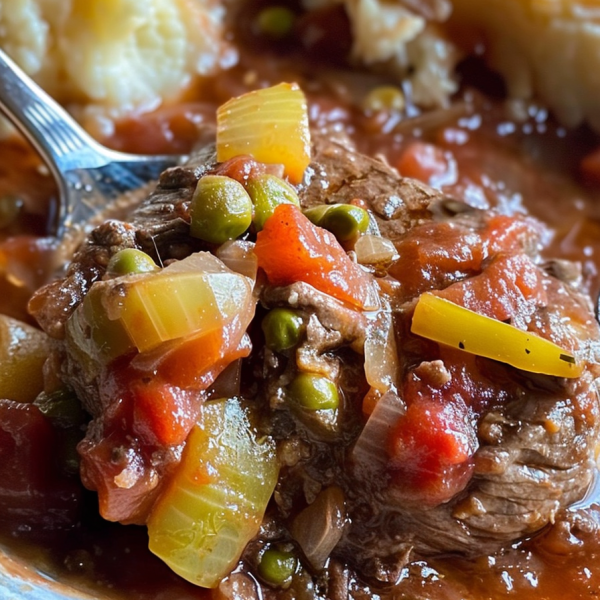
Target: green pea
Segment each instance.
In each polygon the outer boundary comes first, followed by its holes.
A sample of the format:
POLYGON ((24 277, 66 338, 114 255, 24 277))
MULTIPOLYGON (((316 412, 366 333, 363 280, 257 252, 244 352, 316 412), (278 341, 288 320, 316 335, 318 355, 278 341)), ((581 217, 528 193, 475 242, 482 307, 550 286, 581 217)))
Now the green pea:
POLYGON ((297 558, 291 553, 281 551, 273 548, 269 548, 262 554, 258 568, 259 575, 268 583, 277 586, 283 585, 289 581, 297 569, 297 558))
POLYGON ((400 111, 404 109, 405 105, 405 98, 401 89, 395 86, 379 86, 369 92, 363 101, 363 109, 376 112, 383 111, 400 111))
POLYGON ((291 400, 307 410, 319 410, 336 409, 339 405, 339 396, 337 388, 334 382, 323 376, 313 373, 301 373, 288 385, 288 393, 291 400))
POLYGON ((260 11, 257 18, 257 25, 259 33, 275 39, 281 39, 287 36, 291 31, 294 25, 295 17, 293 11, 286 7, 282 6, 271 6, 260 11))
POLYGON ((356 206, 348 204, 333 205, 325 214, 321 221, 320 226, 332 232, 339 241, 347 241, 356 237, 367 230, 369 223, 369 216, 366 210, 356 206))
POLYGON ((151 272, 155 271, 159 268, 150 256, 143 251, 133 248, 128 248, 119 251, 111 257, 107 266, 107 274, 114 276, 118 276, 130 274, 137 274, 151 272))
POLYGON ((281 352, 297 345, 300 339, 303 329, 303 320, 295 311, 284 308, 274 308, 264 318, 262 322, 262 329, 265 336, 265 342, 268 348, 278 352, 281 352))
POLYGON ((296 190, 289 184, 276 176, 268 174, 262 174, 249 180, 247 185, 247 189, 254 205, 254 225, 259 232, 263 227, 265 222, 273 213, 276 207, 281 204, 293 204, 300 207, 300 204, 296 190))
POLYGON ((241 183, 229 177, 217 175, 206 175, 199 180, 192 199, 190 208, 191 216, 190 231, 191 235, 211 243, 220 244, 232 239, 236 239, 246 231, 251 224, 253 208, 250 197, 241 183))
POLYGON ((357 206, 349 204, 332 204, 313 207, 304 211, 304 214, 315 224, 328 230, 335 235, 338 240, 342 242, 354 239, 355 238, 366 231, 369 225, 369 216, 367 211, 357 206))

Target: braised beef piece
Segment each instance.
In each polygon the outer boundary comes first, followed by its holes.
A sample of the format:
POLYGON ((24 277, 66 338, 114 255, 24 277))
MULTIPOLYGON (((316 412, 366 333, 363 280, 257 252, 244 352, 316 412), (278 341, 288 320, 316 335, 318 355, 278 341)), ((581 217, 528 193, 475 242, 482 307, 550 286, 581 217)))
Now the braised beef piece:
MULTIPOLYGON (((299 191, 303 206, 360 200, 370 209, 379 232, 396 244, 400 257, 380 283, 382 302, 393 319, 393 335, 399 355, 398 415, 410 415, 432 396, 444 401, 433 405, 439 411, 457 401, 471 454, 456 468, 448 468, 441 495, 417 490, 403 466, 387 468, 389 445, 385 435, 378 441, 382 467, 356 464, 352 451, 366 420, 360 405, 369 388, 364 375, 364 344, 377 322, 301 282, 282 289, 266 285, 261 294, 262 309, 291 305, 303 315, 306 334, 296 351, 282 354, 256 347, 250 362, 259 383, 247 391, 264 405, 263 428, 278 440, 282 471, 269 519, 276 524, 268 540, 297 543, 301 524, 317 505, 327 507, 320 528, 300 544, 309 565, 317 571, 325 565, 324 551, 336 557, 332 583, 337 598, 346 575, 338 564, 351 564, 358 572, 381 582, 393 582, 412 555, 457 552, 472 555, 493 551, 565 517, 565 508, 583 496, 596 471, 594 460, 599 425, 596 385, 599 335, 589 299, 574 286, 575 277, 564 283, 541 266, 537 225, 527 219, 505 220, 491 212, 475 210, 417 181, 403 178, 387 164, 355 152, 347 145, 314 134, 314 160, 299 191), (530 374, 455 350, 446 350, 409 333, 416 297, 428 290, 446 290, 466 297, 486 295, 467 287, 481 285, 477 277, 503 264, 508 287, 513 264, 524 264, 535 296, 507 308, 510 321, 548 335, 558 343, 573 343, 586 357, 589 367, 580 379, 570 380, 530 374), (336 381, 341 391, 341 406, 334 416, 301 413, 285 403, 285 387, 299 369, 321 372, 336 381)), ((164 173, 155 192, 123 221, 112 220, 95 229, 73 259, 66 277, 40 291, 31 302, 31 311, 46 331, 57 340, 55 364, 66 384, 76 390, 95 420, 87 436, 88 443, 103 435, 102 421, 106 407, 99 400, 96 381, 85 380, 76 359, 62 343, 64 323, 95 280, 102 277, 109 258, 122 247, 138 247, 162 262, 181 258, 204 246, 189 236, 189 201, 199 176, 214 165, 176 167, 164 173)), ((177 461, 180 448, 153 448, 151 455, 142 453, 142 471, 151 479, 177 461)), ((138 449, 119 437, 112 460, 121 469, 128 461, 140 468, 138 449)), ((494 290, 490 287, 489 303, 494 304, 494 290)))
MULTIPOLYGON (((582 352, 594 366, 580 379, 566 380, 520 372, 479 358, 477 369, 485 374, 478 390, 474 385, 470 416, 477 431, 477 448, 464 481, 468 483, 454 496, 431 506, 389 487, 389 474, 373 475, 373 464, 365 467, 369 472, 361 481, 359 472, 350 471, 352 447, 343 436, 326 448, 313 443, 302 426, 295 431, 304 444, 311 446, 310 458, 301 458, 281 476, 280 508, 284 513, 313 502, 321 490, 340 484, 344 490, 347 522, 334 554, 352 563, 375 580, 394 582, 412 552, 423 555, 452 552, 474 555, 489 553, 566 517, 565 508, 584 495, 595 475, 595 449, 600 425, 597 391, 599 333, 589 298, 573 286, 578 282, 572 264, 566 271, 549 264, 545 271, 538 253, 543 225, 524 219, 522 231, 511 241, 503 241, 499 252, 522 256, 539 281, 544 306, 516 307, 511 322, 545 334, 561 344, 574 333, 582 352), (560 322, 562 316, 572 318, 574 331, 566 332, 560 322), (564 282, 554 276, 568 273, 564 282)), ((402 258, 389 270, 401 283, 390 292, 396 323, 396 333, 404 378, 439 356, 437 350, 418 342, 409 330, 415 298, 423 292, 469 281, 496 260, 491 252, 476 266, 477 236, 493 226, 493 213, 475 210, 416 181, 407 181, 383 163, 351 151, 337 143, 319 139, 312 177, 301 198, 304 205, 362 200, 375 216, 381 234, 394 241, 402 258), (447 263, 443 268, 419 272, 418 262, 428 257, 420 248, 436 246, 428 256, 435 262, 442 253, 447 263)), ((332 301, 329 312, 322 305, 311 313, 323 326, 322 340, 335 330, 347 345, 354 343, 347 326, 335 323, 339 311, 332 301)), ((262 298, 270 306, 290 304, 307 308, 311 305, 292 289, 266 290, 262 298)), ((287 370, 267 387, 273 405, 276 390, 291 377, 287 370)), ((331 362, 332 347, 320 347, 317 340, 314 353, 331 362)), ((290 424, 282 420, 281 437, 290 442, 290 424)), ((465 360, 463 352, 457 357, 446 352, 449 362, 465 360)), ((348 368, 348 356, 338 357, 338 366, 348 368)), ((446 401, 452 403, 452 389, 447 384, 446 401)), ((361 322, 356 315, 348 319, 357 328, 361 322)), ((351 389, 346 395, 346 406, 354 401, 351 389)), ((345 375, 337 375, 343 389, 345 375)), ((380 449, 385 456, 386 448, 383 440, 380 449)), ((351 434, 355 422, 347 424, 351 434)), ((341 425, 340 434, 348 433, 341 425)))

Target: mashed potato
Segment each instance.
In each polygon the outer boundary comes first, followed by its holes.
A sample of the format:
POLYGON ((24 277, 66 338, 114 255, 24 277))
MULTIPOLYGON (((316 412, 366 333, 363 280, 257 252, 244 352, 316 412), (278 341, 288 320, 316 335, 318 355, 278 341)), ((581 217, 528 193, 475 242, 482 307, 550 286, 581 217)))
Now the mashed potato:
POLYGON ((351 23, 353 39, 352 56, 355 62, 376 69, 391 72, 403 83, 413 103, 423 107, 446 106, 449 96, 458 89, 453 73, 459 55, 455 48, 442 34, 436 23, 446 20, 451 11, 450 0, 304 0, 304 6, 310 9, 342 2, 351 23))
POLYGON ((574 127, 586 121, 600 131, 600 0, 453 0, 455 20, 462 25, 483 33, 489 64, 505 78, 510 97, 524 100, 539 99, 567 126, 574 127))
POLYGON ((104 110, 114 115, 140 108, 151 108, 162 101, 176 98, 196 75, 208 75, 229 58, 231 53, 222 40, 224 9, 219 1, 208 0, 0 0, 0 46, 50 93, 63 103, 75 102, 104 110))

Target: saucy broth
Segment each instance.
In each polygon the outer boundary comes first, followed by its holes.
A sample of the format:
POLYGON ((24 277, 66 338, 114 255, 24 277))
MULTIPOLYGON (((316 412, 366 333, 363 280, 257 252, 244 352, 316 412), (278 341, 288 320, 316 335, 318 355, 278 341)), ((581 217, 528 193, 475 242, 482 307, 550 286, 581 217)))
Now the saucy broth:
MULTIPOLYGON (((342 69, 338 64, 340 45, 330 54, 331 64, 315 66, 314 57, 327 52, 327 42, 302 48, 284 42, 274 49, 249 28, 237 31, 237 42, 243 49, 239 65, 189 90, 184 102, 116 123, 115 132, 101 141, 114 148, 136 152, 190 151, 211 130, 217 105, 249 89, 285 80, 298 82, 308 95, 312 126, 328 131, 345 131, 361 152, 380 156, 407 176, 418 178, 480 208, 494 208, 506 214, 529 213, 546 223, 547 255, 580 262, 590 294, 595 300, 599 291, 600 224, 597 209, 599 189, 583 181, 579 168, 582 160, 599 144, 595 135, 586 130, 568 131, 556 124, 542 108, 531 104, 519 112, 466 69, 462 88, 448 108, 424 113, 411 106, 404 112, 363 110, 362 103, 367 90, 387 82, 386 77, 342 69)), ((454 556, 416 561, 403 569, 393 598, 480 599, 492 598, 551 599, 596 597, 600 588, 600 540, 594 531, 583 528, 572 533, 548 530, 497 555, 468 560, 454 556)), ((81 490, 80 512, 69 528, 17 528, 11 522, 2 525, 4 540, 25 558, 32 559, 53 576, 112 597, 134 597, 139 599, 219 597, 219 593, 202 590, 185 583, 148 552, 146 530, 107 523, 98 518, 95 495, 81 490)), ((0 196, 18 195, 20 211, 2 231, 0 297, 0 312, 26 319, 26 303, 30 293, 48 279, 54 265, 55 242, 45 236, 46 223, 51 222, 55 192, 52 182, 29 149, 11 140, 0 142, 4 166, 0 172, 0 196)), ((388 597, 388 591, 357 581, 347 581, 354 598, 388 597)), ((327 28, 333 14, 329 13, 303 27, 327 28)), ((597 523, 597 509, 592 498, 588 512, 597 523)), ((338 23, 343 40, 348 32, 338 23)), ((253 22, 247 15, 240 22, 253 22)), ((259 9, 252 5, 250 16, 259 9)))

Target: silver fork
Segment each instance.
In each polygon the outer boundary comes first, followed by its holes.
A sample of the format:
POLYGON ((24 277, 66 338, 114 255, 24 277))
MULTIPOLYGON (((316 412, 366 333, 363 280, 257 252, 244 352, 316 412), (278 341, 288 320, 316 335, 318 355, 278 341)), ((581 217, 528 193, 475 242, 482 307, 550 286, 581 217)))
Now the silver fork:
POLYGON ((182 157, 177 155, 153 156, 129 154, 111 150, 99 144, 56 102, 26 75, 4 52, 0 49, 0 109, 33 146, 45 161, 57 182, 60 196, 57 214, 53 216, 53 233, 62 238, 69 231, 88 222, 97 215, 113 200, 126 192, 138 189, 148 182, 157 178, 161 171, 182 161, 182 157))

